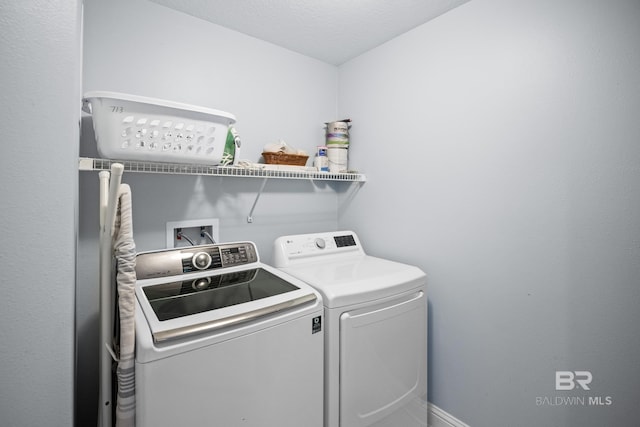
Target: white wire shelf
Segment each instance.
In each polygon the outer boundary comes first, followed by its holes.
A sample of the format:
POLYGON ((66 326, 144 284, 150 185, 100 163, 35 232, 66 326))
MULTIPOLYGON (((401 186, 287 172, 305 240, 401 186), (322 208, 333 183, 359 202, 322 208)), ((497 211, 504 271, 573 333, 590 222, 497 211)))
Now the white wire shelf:
POLYGON ((190 175, 196 175, 253 178, 265 178, 332 181, 365 182, 366 176, 359 173, 338 173, 298 170, 281 170, 216 166, 199 165, 123 160, 112 160, 95 158, 79 157, 79 171, 97 171, 110 170, 112 164, 119 163, 123 165, 126 172, 190 175))

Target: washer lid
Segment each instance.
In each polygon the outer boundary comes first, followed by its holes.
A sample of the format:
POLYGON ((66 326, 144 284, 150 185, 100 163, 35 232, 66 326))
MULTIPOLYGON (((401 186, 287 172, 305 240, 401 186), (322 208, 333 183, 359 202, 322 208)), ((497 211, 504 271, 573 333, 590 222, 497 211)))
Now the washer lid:
POLYGON ((328 262, 307 263, 281 269, 314 287, 322 296, 325 306, 332 308, 345 306, 387 297, 423 286, 426 282, 426 274, 418 267, 366 255, 355 257, 345 257, 345 259, 328 262))
POLYGON ((255 268, 245 269, 236 268, 221 274, 202 273, 177 276, 168 282, 166 278, 139 281, 136 285, 136 295, 151 330, 154 342, 158 343, 197 334, 208 333, 263 318, 271 314, 314 302, 319 299, 313 289, 298 281, 292 282, 278 275, 278 271, 261 264, 255 268))

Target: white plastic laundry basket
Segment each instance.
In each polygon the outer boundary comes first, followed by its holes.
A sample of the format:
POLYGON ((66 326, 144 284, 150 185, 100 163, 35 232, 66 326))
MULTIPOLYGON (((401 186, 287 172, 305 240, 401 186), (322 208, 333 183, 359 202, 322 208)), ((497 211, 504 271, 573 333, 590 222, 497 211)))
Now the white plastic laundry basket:
POLYGON ((92 114, 99 155, 109 159, 133 160, 215 165, 220 163, 224 150, 229 126, 235 122, 235 118, 232 114, 217 110, 146 97, 110 92, 87 92, 84 97, 84 110, 92 114))

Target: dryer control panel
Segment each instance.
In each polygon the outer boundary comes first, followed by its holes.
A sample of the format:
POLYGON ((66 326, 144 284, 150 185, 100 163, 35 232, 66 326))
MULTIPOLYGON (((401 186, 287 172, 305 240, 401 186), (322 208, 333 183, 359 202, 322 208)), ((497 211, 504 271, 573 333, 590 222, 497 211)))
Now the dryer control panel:
POLYGON ((274 265, 277 267, 284 267, 300 259, 337 256, 343 256, 349 254, 360 255, 364 255, 364 252, 357 236, 353 231, 339 231, 333 232, 284 236, 277 238, 274 244, 274 265))
POLYGON ((259 261, 257 250, 255 244, 251 242, 239 242, 237 243, 207 245, 177 248, 143 253, 138 254, 136 258, 136 275, 138 280, 160 277, 165 277, 193 272, 212 270, 256 263, 259 261))

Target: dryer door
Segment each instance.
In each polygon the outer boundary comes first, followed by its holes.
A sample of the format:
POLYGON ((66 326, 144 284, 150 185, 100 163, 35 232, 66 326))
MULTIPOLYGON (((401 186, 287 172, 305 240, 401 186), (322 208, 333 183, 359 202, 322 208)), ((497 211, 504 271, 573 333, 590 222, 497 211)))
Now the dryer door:
POLYGON ((373 426, 427 426, 426 403, 422 405, 422 399, 426 400, 427 368, 426 350, 427 326, 427 306, 425 293, 420 291, 386 303, 344 313, 340 319, 340 427, 373 426))

